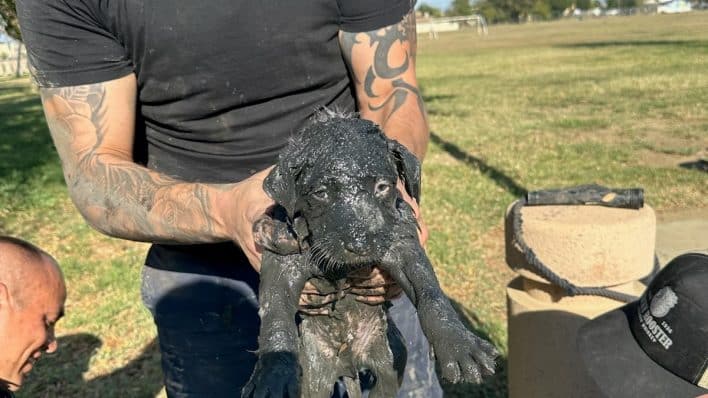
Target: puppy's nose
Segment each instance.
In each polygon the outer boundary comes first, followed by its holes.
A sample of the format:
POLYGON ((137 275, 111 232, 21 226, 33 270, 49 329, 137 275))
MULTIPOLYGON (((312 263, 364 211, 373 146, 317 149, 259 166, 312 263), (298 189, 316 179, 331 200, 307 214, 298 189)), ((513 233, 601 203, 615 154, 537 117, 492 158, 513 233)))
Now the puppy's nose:
POLYGON ((365 255, 368 253, 366 244, 362 241, 349 241, 351 242, 346 242, 344 245, 346 250, 353 253, 360 255, 365 255))

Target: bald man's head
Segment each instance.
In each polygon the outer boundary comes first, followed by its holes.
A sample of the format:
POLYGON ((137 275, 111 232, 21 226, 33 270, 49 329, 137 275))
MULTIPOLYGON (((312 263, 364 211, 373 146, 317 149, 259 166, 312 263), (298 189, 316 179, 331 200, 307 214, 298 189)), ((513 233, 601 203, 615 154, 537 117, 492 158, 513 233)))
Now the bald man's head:
POLYGON ((56 261, 48 254, 30 243, 13 237, 0 236, 0 348, 0 390, 5 389, 15 390, 20 387, 26 374, 30 372, 34 364, 44 352, 53 352, 58 348, 54 333, 54 325, 63 316, 66 291, 63 276, 56 261))
POLYGON ((29 297, 27 293, 32 291, 37 286, 38 282, 45 282, 47 277, 55 281, 64 279, 55 260, 48 254, 33 244, 17 238, 6 236, 0 236, 0 283, 4 284, 18 305, 23 306, 29 297))

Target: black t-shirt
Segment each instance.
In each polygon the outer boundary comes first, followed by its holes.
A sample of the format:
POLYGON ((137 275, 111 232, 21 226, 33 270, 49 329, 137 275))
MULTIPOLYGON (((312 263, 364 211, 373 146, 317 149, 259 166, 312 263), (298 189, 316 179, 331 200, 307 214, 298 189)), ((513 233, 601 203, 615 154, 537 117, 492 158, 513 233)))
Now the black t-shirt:
POLYGON ((35 78, 42 87, 68 86, 101 82, 135 73, 138 81, 138 113, 135 146, 149 168, 184 181, 224 183, 238 181, 274 163, 289 136, 300 129, 316 109, 326 106, 346 111, 356 110, 349 76, 338 44, 338 31, 368 31, 399 22, 411 7, 412 0, 269 0, 257 1, 217 0, 201 2, 190 0, 17 0, 17 9, 35 78))
MULTIPOLYGON (((399 22, 412 6, 413 0, 259 0, 215 0, 200 2, 189 0, 16 0, 22 32, 36 80, 43 87, 68 86, 100 82, 118 78, 134 72, 138 82, 138 111, 135 146, 147 167, 184 181, 221 183, 236 182, 274 163, 289 137, 303 126, 314 111, 324 106, 350 111, 355 110, 355 102, 349 76, 339 48, 338 31, 370 31, 399 22)), ((147 264, 152 267, 199 273, 202 269, 193 264, 193 253, 213 252, 237 262, 247 261, 234 244, 209 245, 152 245, 147 264)))

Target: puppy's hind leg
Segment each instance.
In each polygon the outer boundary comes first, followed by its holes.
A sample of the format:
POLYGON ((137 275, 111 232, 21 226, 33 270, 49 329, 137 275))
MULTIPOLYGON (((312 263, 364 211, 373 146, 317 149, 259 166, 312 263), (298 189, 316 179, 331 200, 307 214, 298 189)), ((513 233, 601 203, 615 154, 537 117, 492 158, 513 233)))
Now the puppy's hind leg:
POLYGON ((369 306, 362 304, 357 304, 365 322, 359 323, 358 333, 353 349, 358 367, 368 369, 374 377, 375 381, 369 393, 368 398, 386 398, 395 397, 402 380, 407 357, 405 345, 403 338, 393 321, 388 316, 383 306, 369 306))
MULTIPOLYGON (((343 377, 343 381, 347 391, 347 398, 362 398, 362 394, 360 381, 358 377, 354 378, 347 377, 343 377)), ((371 397, 371 395, 368 396, 371 397)))
POLYGON ((300 332, 300 348, 299 355, 302 372, 301 398, 331 398, 335 383, 341 374, 337 349, 335 345, 335 336, 330 336, 333 319, 326 315, 303 315, 303 319, 299 326, 300 332))
POLYGON ((372 353, 369 357, 369 362, 368 367, 377 380, 369 393, 368 398, 382 398, 395 397, 401 384, 403 378, 407 357, 406 347, 401 334, 391 319, 389 317, 386 339, 381 338, 379 341, 374 342, 371 348, 372 353))

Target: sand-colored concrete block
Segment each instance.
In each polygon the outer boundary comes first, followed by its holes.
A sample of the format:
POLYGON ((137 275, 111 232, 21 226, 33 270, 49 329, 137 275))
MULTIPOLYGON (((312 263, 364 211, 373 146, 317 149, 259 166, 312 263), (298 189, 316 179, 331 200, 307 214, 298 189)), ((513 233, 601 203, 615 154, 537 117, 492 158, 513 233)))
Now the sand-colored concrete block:
MULTIPOLYGON (((531 292, 525 291, 523 277, 517 277, 507 287, 508 333, 508 381, 510 398, 595 398, 601 395, 597 390, 593 382, 585 373, 579 363, 580 359, 576 346, 576 335, 578 330, 586 321, 623 305, 624 303, 601 297, 590 296, 553 298, 556 294, 548 291, 547 285, 530 283, 531 292)), ((638 283, 631 282, 611 289, 638 296, 642 294, 644 286, 638 283)))
MULTIPOLYGON (((646 205, 639 210, 611 208, 600 206, 526 206, 521 209, 522 226, 521 231, 524 240, 542 262, 560 276, 579 286, 615 286, 639 279, 649 274, 653 270, 656 233, 656 217, 652 208, 646 205)), ((513 219, 511 211, 512 205, 507 210, 505 226, 506 250, 506 260, 508 265, 523 277, 541 282, 545 282, 527 262, 518 245, 513 239, 513 219)))

